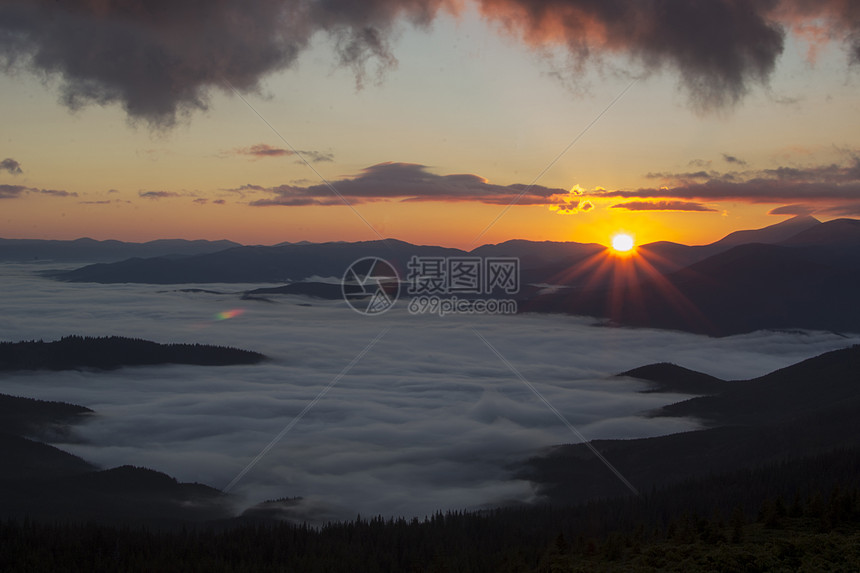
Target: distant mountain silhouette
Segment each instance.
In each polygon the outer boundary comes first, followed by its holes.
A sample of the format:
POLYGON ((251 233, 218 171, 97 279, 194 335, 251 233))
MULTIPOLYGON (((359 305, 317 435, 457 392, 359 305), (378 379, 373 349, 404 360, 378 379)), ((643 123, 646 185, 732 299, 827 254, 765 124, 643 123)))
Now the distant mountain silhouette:
MULTIPOLYGON (((391 262, 404 279, 408 271, 407 263, 411 256, 427 257, 446 256, 519 257, 523 283, 546 282, 553 284, 577 284, 585 281, 586 277, 571 278, 564 272, 572 267, 606 251, 606 247, 592 243, 512 240, 497 244, 481 245, 470 252, 440 247, 414 245, 393 239, 383 241, 310 243, 283 243, 272 247, 260 246, 239 247, 177 259, 169 257, 132 258, 118 262, 89 265, 76 270, 53 273, 54 278, 67 281, 112 283, 127 282, 156 284, 270 282, 278 283, 302 281, 314 276, 340 277, 351 263, 362 257, 375 256, 391 262)), ((728 249, 746 239, 750 242, 775 243, 819 224, 813 217, 796 217, 763 229, 736 232, 710 245, 692 247, 675 243, 659 242, 638 248, 660 272, 674 271, 728 249)))
MULTIPOLYGON (((519 309, 524 312, 563 312, 607 319, 613 324, 674 329, 719 336, 748 332, 760 329, 812 329, 860 332, 860 305, 856 304, 856 293, 860 291, 860 248, 849 245, 787 246, 755 243, 737 246, 676 271, 657 277, 642 273, 628 281, 616 281, 608 285, 547 294, 522 301, 519 309)), ((631 271, 636 262, 626 262, 627 272, 631 271)), ((812 228, 816 232, 830 224, 825 223, 812 228)))
MULTIPOLYGON (((724 383, 724 390, 713 396, 699 397, 660 409, 652 415, 691 416, 706 420, 713 427, 653 438, 628 440, 596 440, 591 443, 636 487, 642 491, 716 474, 746 470, 860 446, 860 377, 860 347, 856 346, 822 355, 752 380, 724 383)), ((518 475, 539 483, 539 491, 555 502, 575 503, 597 498, 630 494, 583 443, 556 447, 520 466, 518 475)), ((646 374, 661 373, 667 377, 659 381, 670 387, 678 383, 679 370, 661 364, 643 368, 646 374)), ((705 375, 690 373, 694 379, 705 375)))
POLYGON ((478 247, 470 253, 456 249, 414 245, 393 239, 352 243, 288 244, 272 247, 237 247, 214 253, 177 258, 163 257, 91 265, 51 275, 55 278, 74 282, 182 284, 187 283, 291 283, 273 290, 252 290, 244 294, 252 300, 266 294, 303 294, 332 299, 338 297, 335 284, 304 282, 311 277, 340 277, 351 264, 360 258, 374 256, 390 261, 405 281, 410 257, 518 257, 520 261, 520 312, 556 312, 592 316, 610 324, 674 329, 720 336, 765 329, 815 329, 860 332, 860 306, 853 301, 860 288, 860 220, 840 219, 822 223, 810 216, 798 216, 761 229, 735 232, 710 245, 688 246, 663 241, 638 247, 637 255, 627 260, 611 257, 602 245, 518 240, 478 247), (569 288, 546 289, 546 284, 569 288))
POLYGON ((645 380, 655 383, 653 387, 646 392, 676 392, 690 394, 711 394, 723 391, 726 387, 726 381, 670 363, 658 363, 637 368, 618 374, 619 377, 624 376, 645 380))
POLYGON ((178 260, 167 258, 131 259, 116 263, 90 265, 72 271, 55 273, 51 276, 57 279, 76 282, 174 284, 191 283, 280 283, 298 281, 311 277, 341 277, 352 263, 361 258, 375 256, 389 261, 405 279, 408 270, 407 263, 412 256, 464 256, 462 250, 428 246, 418 246, 392 239, 384 241, 371 241, 352 243, 295 244, 270 247, 238 247, 215 253, 189 257, 178 260))
POLYGON ((819 246, 842 247, 860 247, 860 220, 842 218, 830 221, 809 228, 780 242, 780 244, 791 246, 819 246))
POLYGON ((70 241, 31 239, 0 239, 0 261, 15 261, 19 262, 36 260, 81 262, 118 261, 133 257, 187 256, 220 251, 241 245, 231 241, 222 240, 218 241, 170 239, 163 239, 142 243, 132 243, 113 240, 98 241, 90 238, 82 238, 70 241))
POLYGON ((565 270, 594 256, 606 251, 606 246, 594 243, 560 242, 545 241, 541 242, 522 240, 511 240, 505 242, 480 246, 468 253, 469 256, 489 257, 518 257, 520 264, 521 284, 552 282, 553 284, 566 282, 562 277, 565 270))
POLYGON ((705 419, 712 423, 753 425, 786 421, 854 402, 860 405, 860 345, 848 349, 829 352, 755 379, 736 383, 724 384, 716 395, 695 398, 662 408, 658 414, 666 416, 685 416, 705 419))
POLYGON ((795 216, 782 222, 759 229, 751 230, 744 230, 733 232, 717 241, 706 245, 692 246, 663 241, 643 245, 638 248, 640 254, 661 273, 670 273, 678 270, 743 244, 759 243, 764 244, 779 244, 802 232, 807 231, 821 225, 820 221, 810 216, 795 216))
POLYGON ((341 284, 326 283, 311 281, 302 281, 276 287, 267 287, 250 290, 245 293, 246 296, 255 296, 275 294, 294 295, 301 295, 330 300, 336 300, 344 298, 341 284))
POLYGON ((265 356, 259 353, 233 348, 195 344, 161 344, 145 340, 119 337, 91 337, 69 336, 53 342, 34 341, 18 342, 0 342, 0 371, 27 370, 63 370, 84 368, 111 369, 127 366, 166 364, 221 365, 254 364, 265 360, 265 356))
POLYGON ((812 216, 806 215, 798 215, 779 223, 755 230, 744 230, 736 231, 713 243, 709 246, 719 246, 732 247, 744 244, 754 243, 773 244, 779 244, 805 231, 816 228, 822 223, 812 216))

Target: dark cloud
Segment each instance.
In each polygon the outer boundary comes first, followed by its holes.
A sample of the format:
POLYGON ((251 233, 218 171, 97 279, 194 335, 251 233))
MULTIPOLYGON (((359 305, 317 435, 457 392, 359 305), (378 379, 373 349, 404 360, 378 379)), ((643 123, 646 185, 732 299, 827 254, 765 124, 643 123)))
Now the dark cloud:
POLYGON ((0 184, 0 199, 4 199, 17 198, 31 189, 29 187, 18 185, 0 184))
MULTIPOLYGON (((381 200, 420 201, 474 201, 491 204, 508 205, 516 199, 519 205, 543 205, 555 202, 555 197, 569 195, 566 190, 535 185, 529 186, 518 184, 504 186, 493 184, 480 176, 469 174, 437 175, 429 172, 426 166, 416 164, 388 162, 364 168, 358 176, 330 182, 338 193, 352 203, 381 200)), ((267 190, 275 196, 269 198, 252 201, 252 206, 268 206, 339 205, 344 203, 325 183, 310 186, 282 185, 267 190)), ((234 191, 242 191, 248 188, 256 190, 257 186, 246 185, 234 191)))
POLYGON ((650 172, 645 175, 645 177, 651 179, 676 180, 713 179, 711 178, 719 177, 719 173, 714 171, 709 172, 705 171, 698 171, 694 172, 682 172, 678 173, 666 172, 650 172))
MULTIPOLYGON (((579 200, 571 199, 570 196, 559 195, 550 198, 547 205, 550 210, 562 215, 568 215, 587 212, 593 208, 593 204, 589 201, 585 200, 579 200)), ((570 194, 576 195, 579 194, 578 188, 570 194)))
POLYGON ((567 203, 559 203, 554 206, 554 210, 561 214, 572 214, 578 212, 580 209, 580 201, 574 201, 567 203))
POLYGON ((165 191, 139 191, 138 193, 139 197, 144 198, 157 200, 157 199, 177 197, 181 195, 175 192, 165 191))
POLYGON ((311 150, 298 150, 294 151, 289 149, 273 147, 267 144, 257 144, 246 148, 240 148, 233 151, 233 153, 241 155, 246 155, 258 158, 293 156, 299 155, 303 158, 313 163, 324 162, 330 162, 334 160, 333 154, 311 150))
POLYGON ((768 211, 768 215, 818 215, 842 217, 853 217, 860 216, 860 200, 856 201, 829 205, 812 205, 796 204, 780 206, 768 211))
POLYGON ((265 191, 268 189, 259 185, 249 184, 245 184, 235 189, 230 189, 230 191, 239 192, 254 192, 265 191))
POLYGON ((660 188, 645 188, 629 191, 623 190, 596 192, 589 196, 596 197, 631 198, 672 198, 696 200, 727 201, 731 200, 761 203, 803 200, 835 200, 860 199, 860 182, 842 185, 834 184, 823 184, 808 182, 785 182, 769 179, 753 179, 745 182, 729 182, 713 180, 706 182, 660 188))
POLYGON ((112 204, 112 200, 96 200, 94 201, 79 201, 79 204, 94 205, 112 204))
POLYGON ((213 204, 222 205, 226 204, 226 201, 223 199, 218 199, 213 201, 213 204))
POLYGON ((208 203, 208 199, 204 198, 195 198, 194 200, 193 198, 193 203, 201 205, 204 205, 208 203))
POLYGON ((58 197, 76 197, 79 195, 75 192, 69 192, 64 190, 42 189, 35 188, 19 185, 0 184, 0 199, 7 199, 20 197, 26 193, 40 194, 58 197))
POLYGON ((722 156, 725 162, 739 165, 743 166, 747 165, 747 162, 741 159, 736 156, 724 153, 723 152, 722 156))
POLYGON ((589 197, 633 199, 673 199, 685 201, 738 201, 758 203, 819 203, 822 209, 825 202, 831 206, 860 200, 860 159, 851 153, 849 163, 802 167, 781 167, 752 172, 715 174, 705 181, 694 181, 679 176, 677 184, 658 188, 642 188, 634 190, 616 190, 596 191, 589 193, 589 197))
POLYGON ((42 189, 38 191, 39 193, 59 197, 76 197, 78 196, 77 192, 69 192, 65 190, 42 189))
POLYGON ((7 158, 0 161, 0 170, 4 170, 13 175, 21 174, 22 170, 19 162, 11 158, 7 158))
MULTIPOLYGON (((131 120, 142 120, 155 127, 169 127, 186 114, 207 108, 210 90, 257 92, 263 77, 291 67, 316 33, 323 32, 332 40, 335 62, 354 71, 358 88, 367 80, 370 67, 376 66, 376 78, 397 64, 390 44, 403 21, 419 27, 429 25, 441 10, 455 12, 463 6, 455 0, 182 0, 171 1, 117 0, 4 0, 0 5, 0 65, 7 70, 25 70, 58 78, 61 101, 73 110, 89 104, 121 104, 131 120)), ((787 29, 801 35, 812 25, 823 29, 822 37, 846 43, 853 62, 860 62, 860 8, 847 0, 715 0, 699 2, 680 0, 473 0, 483 16, 540 51, 555 45, 564 46, 579 64, 608 55, 621 55, 650 72, 669 69, 677 73, 694 106, 702 109, 736 103, 755 84, 767 82, 782 52, 787 29)))
POLYGON ((241 198, 245 198, 249 194, 255 194, 268 191, 265 187, 259 185, 249 184, 244 184, 237 188, 227 189, 222 190, 238 194, 241 198))
POLYGON ((766 1, 738 2, 727 0, 693 2, 685 0, 485 0, 481 10, 487 17, 501 20, 507 29, 533 45, 541 46, 550 43, 566 45, 573 56, 581 61, 595 55, 621 53, 651 72, 668 66, 677 72, 695 107, 703 109, 736 103, 754 83, 765 83, 773 71, 778 57, 783 52, 784 32, 780 24, 772 19, 768 10, 775 3, 766 1))
POLYGON ((131 119, 142 119, 156 127, 172 126, 180 115, 207 108, 208 89, 228 81, 242 91, 255 91, 262 75, 289 66, 306 45, 310 34, 300 12, 287 9, 284 3, 274 0, 239 2, 196 0, 147 2, 140 0, 109 2, 99 0, 39 1, 29 2, 6 1, 0 9, 1 34, 0 53, 8 65, 56 75, 61 79, 61 101, 73 110, 92 103, 101 105, 120 103, 131 119))
POLYGON ((860 216, 860 201, 856 202, 826 207, 816 210, 815 212, 833 216, 846 217, 853 217, 860 216))
POLYGON ((693 1, 682 0, 481 0, 481 10, 486 17, 501 21, 507 30, 534 46, 543 47, 549 44, 565 45, 578 64, 609 54, 620 54, 639 64, 648 72, 669 68, 676 72, 694 107, 701 109, 726 106, 738 102, 754 85, 767 83, 784 48, 784 36, 788 30, 812 43, 842 42, 847 48, 852 63, 860 63, 860 6, 850 0, 752 0, 745 2, 730 0, 693 1), (818 32, 811 37, 809 29, 818 32))
POLYGON ((611 206, 611 208, 624 209, 634 211, 681 211, 704 212, 716 212, 716 210, 700 203, 674 200, 664 201, 634 201, 636 200, 623 203, 619 203, 611 206))
POLYGON ((783 0, 778 2, 775 11, 777 17, 810 44, 810 55, 814 55, 824 45, 834 39, 843 43, 847 49, 851 63, 860 63, 860 5, 852 0, 783 0))
POLYGON ((785 205, 771 209, 768 213, 770 215, 810 215, 816 210, 808 205, 794 204, 792 205, 785 205))
POLYGON ((230 92, 230 85, 242 92, 257 91, 264 76, 292 66, 315 33, 322 30, 334 38, 337 62, 354 70, 360 84, 371 59, 379 62, 381 71, 395 64, 388 39, 396 22, 403 17, 417 24, 428 23, 445 2, 433 0, 347 2, 342 0, 187 0, 167 1, 41 0, 23 1, 7 0, 0 4, 0 66, 54 75, 61 80, 61 101, 73 110, 89 104, 121 104, 131 120, 143 120, 155 127, 171 127, 179 117, 207 108, 210 90, 214 87, 230 92))
POLYGON ((852 162, 847 165, 834 164, 799 168, 795 167, 782 167, 764 170, 763 173, 769 177, 783 181, 809 182, 838 183, 855 182, 860 181, 860 158, 852 154, 852 162))

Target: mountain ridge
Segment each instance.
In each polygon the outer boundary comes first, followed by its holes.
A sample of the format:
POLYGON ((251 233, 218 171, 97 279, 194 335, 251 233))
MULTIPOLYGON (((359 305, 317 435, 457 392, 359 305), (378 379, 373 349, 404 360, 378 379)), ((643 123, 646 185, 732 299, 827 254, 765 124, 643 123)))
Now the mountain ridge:
MULTIPOLYGON (((75 282, 168 284, 234 283, 297 284, 311 277, 341 276, 351 264, 364 257, 379 257, 390 262, 403 280, 409 276, 411 257, 441 258, 516 256, 520 265, 520 289, 517 295, 520 312, 561 313, 591 316, 607 324, 680 330, 720 337, 763 329, 807 329, 860 332, 860 307, 854 303, 854 293, 860 291, 860 220, 838 219, 822 223, 812 217, 800 216, 760 229, 735 232, 710 245, 692 246, 663 242, 639 246, 632 258, 616 257, 605 247, 595 244, 516 240, 481 246, 470 252, 444 247, 411 244, 394 239, 371 241, 236 247, 222 251, 179 258, 163 257, 87 265, 73 270, 46 273, 53 279, 75 282), (566 287, 545 289, 541 284, 566 287), (756 240, 735 245, 740 240, 756 240)), ((281 293, 337 295, 333 286, 308 284, 280 288, 281 293)), ((258 295, 250 288, 245 296, 258 295)))
MULTIPOLYGON (((708 424, 701 429, 655 437, 627 440, 595 440, 590 443, 628 480, 643 491, 713 474, 744 470, 751 471, 765 465, 824 454, 843 448, 860 448, 860 388, 857 381, 860 368, 860 346, 853 346, 813 357, 749 380, 729 382, 715 395, 694 397, 648 413, 654 416, 683 416, 697 418, 708 424)), ((612 480, 609 471, 583 443, 555 446, 513 468, 517 476, 533 481, 541 495, 557 503, 580 503, 596 498, 630 494, 619 480, 612 480)))

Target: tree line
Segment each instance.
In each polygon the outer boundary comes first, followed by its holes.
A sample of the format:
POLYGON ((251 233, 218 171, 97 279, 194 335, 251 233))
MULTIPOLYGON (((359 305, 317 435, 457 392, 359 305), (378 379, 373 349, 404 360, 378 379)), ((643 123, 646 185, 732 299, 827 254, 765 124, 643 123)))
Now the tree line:
POLYGON ((313 527, 306 524, 236 520, 199 527, 181 526, 160 529, 126 526, 8 520, 0 525, 0 569, 7 571, 73 571, 128 570, 336 572, 454 571, 547 573, 560 571, 703 570, 745 571, 857 569, 860 564, 860 491, 855 464, 860 460, 860 450, 842 451, 728 475, 713 476, 632 497, 598 501, 573 507, 531 506, 475 512, 453 511, 416 519, 365 517, 313 527))
POLYGON ((108 370, 126 366, 153 365, 161 364, 222 365, 254 364, 265 360, 265 356, 256 352, 230 347, 182 343, 162 344, 142 339, 113 336, 103 337, 67 336, 57 341, 36 340, 16 342, 0 342, 0 370, 60 370, 90 368, 108 370))

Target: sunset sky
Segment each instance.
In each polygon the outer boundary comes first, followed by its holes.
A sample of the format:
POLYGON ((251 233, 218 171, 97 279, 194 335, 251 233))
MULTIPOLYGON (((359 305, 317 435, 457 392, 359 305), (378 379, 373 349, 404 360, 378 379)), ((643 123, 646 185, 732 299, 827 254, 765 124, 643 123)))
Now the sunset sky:
POLYGON ((230 239, 250 245, 288 241, 371 240, 384 236, 412 242, 468 248, 515 238, 608 243, 613 232, 627 231, 640 243, 667 240, 696 244, 711 242, 736 229, 761 227, 806 212, 824 220, 860 213, 860 6, 850 0, 712 1, 462 0, 291 1, 287 0, 146 2, 136 0, 0 1, 0 78, 4 115, 0 141, 0 238, 82 238, 140 241, 164 238, 230 239))

